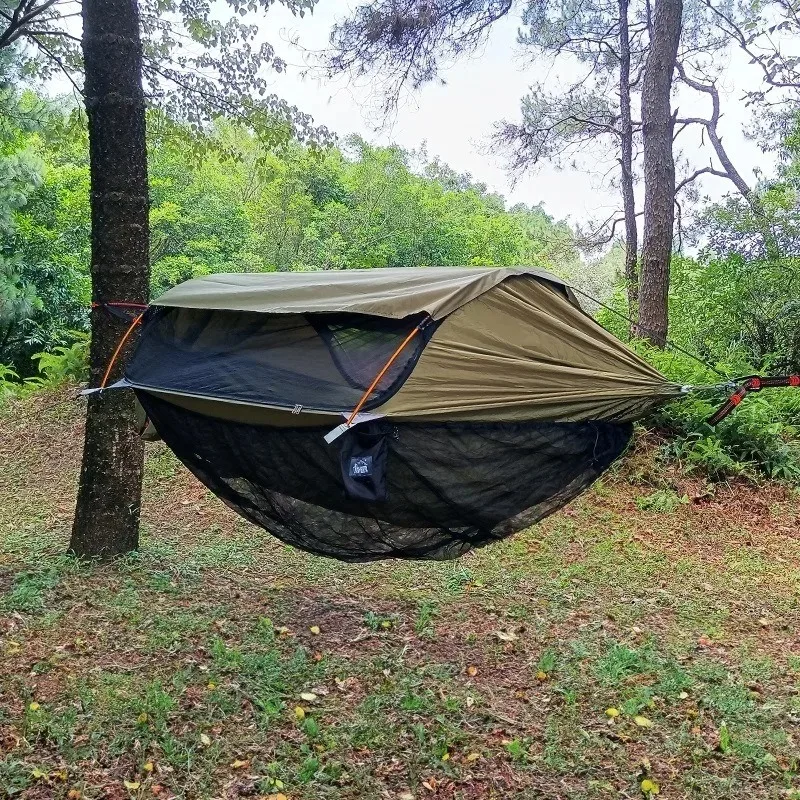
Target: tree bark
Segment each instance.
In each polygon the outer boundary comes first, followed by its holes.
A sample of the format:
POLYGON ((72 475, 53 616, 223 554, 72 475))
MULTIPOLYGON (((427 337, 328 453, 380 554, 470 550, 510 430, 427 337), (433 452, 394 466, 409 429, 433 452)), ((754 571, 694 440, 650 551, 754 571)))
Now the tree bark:
MULTIPOLYGON (((149 283, 148 244, 148 192, 145 135, 145 106, 142 88, 142 49, 136 0, 83 0, 83 49, 85 72, 85 97, 90 141, 92 298, 96 305, 111 301, 147 303, 149 283)), ((143 466, 143 443, 134 429, 135 401, 131 392, 115 390, 89 395, 82 467, 70 551, 81 557, 108 557, 137 548, 143 466)), ((92 310, 90 362, 92 385, 98 386, 126 327, 97 305, 92 310)), ((134 334, 120 355, 115 375, 134 344, 134 334)))
POLYGON ((674 117, 671 110, 671 88, 681 30, 683 0, 657 0, 653 14, 652 35, 643 77, 642 92, 642 120, 645 186, 643 240, 639 304, 638 333, 657 346, 663 347, 666 342, 668 319, 669 268, 672 251, 674 220, 675 172, 673 149, 674 117))
MULTIPOLYGON (((621 185, 626 234, 624 271, 628 300, 629 317, 635 322, 638 312, 638 273, 637 269, 638 247, 638 236, 633 179, 633 129, 631 109, 630 79, 631 59, 629 28, 628 0, 619 0, 620 77, 619 77, 621 140, 621 185)), ((632 323, 630 333, 634 334, 635 323, 632 323)))

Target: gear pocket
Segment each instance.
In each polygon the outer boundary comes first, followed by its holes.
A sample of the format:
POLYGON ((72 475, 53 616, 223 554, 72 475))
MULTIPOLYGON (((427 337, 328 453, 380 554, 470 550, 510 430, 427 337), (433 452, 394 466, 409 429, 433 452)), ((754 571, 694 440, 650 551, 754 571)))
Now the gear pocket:
POLYGON ((388 453, 388 433, 367 423, 348 432, 344 439, 341 452, 341 465, 343 482, 347 496, 353 499, 369 502, 380 502, 388 499, 387 473, 388 453))

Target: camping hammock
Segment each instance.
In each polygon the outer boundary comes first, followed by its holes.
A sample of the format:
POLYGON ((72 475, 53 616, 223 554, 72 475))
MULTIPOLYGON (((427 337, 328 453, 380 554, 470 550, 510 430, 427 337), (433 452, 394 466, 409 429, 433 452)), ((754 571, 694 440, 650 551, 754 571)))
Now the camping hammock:
POLYGON ((142 332, 120 385, 132 387, 157 433, 196 477, 239 514, 296 548, 350 562, 388 558, 449 559, 520 531, 565 505, 590 485, 624 451, 632 435, 632 421, 686 390, 668 380, 583 312, 570 288, 552 274, 530 268, 396 268, 366 270, 214 275, 188 281, 164 293, 141 316, 142 332))

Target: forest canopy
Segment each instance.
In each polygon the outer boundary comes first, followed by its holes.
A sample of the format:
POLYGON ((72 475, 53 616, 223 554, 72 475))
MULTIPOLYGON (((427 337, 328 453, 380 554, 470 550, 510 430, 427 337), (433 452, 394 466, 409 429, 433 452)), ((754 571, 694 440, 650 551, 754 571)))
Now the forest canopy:
MULTIPOLYGON (((323 149, 294 142, 277 150, 267 148, 245 125, 219 118, 200 140, 190 129, 153 110, 148 114, 152 290, 153 297, 187 278, 218 272, 364 268, 390 266, 535 264, 569 276, 581 263, 571 228, 554 220, 539 206, 506 206, 503 198, 421 150, 411 152, 395 147, 374 147, 355 136, 323 149)), ((71 332, 86 330, 90 294, 88 267, 90 226, 88 145, 83 115, 62 103, 45 100, 30 92, 5 92, 5 141, 0 156, 0 296, 0 361, 24 376, 35 372, 34 353, 70 343, 71 332)))

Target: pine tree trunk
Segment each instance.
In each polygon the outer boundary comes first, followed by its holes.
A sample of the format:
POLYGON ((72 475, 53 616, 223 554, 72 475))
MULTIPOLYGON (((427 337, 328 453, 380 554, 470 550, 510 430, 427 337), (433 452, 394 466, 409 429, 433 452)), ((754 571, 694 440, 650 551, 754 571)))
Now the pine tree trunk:
POLYGON ((674 221, 675 169, 673 153, 674 116, 671 111, 670 93, 681 31, 682 0, 657 0, 653 17, 651 42, 643 76, 642 95, 642 109, 645 197, 639 304, 639 334, 661 348, 665 345, 668 325, 668 310, 669 270, 672 248, 674 221))
MULTIPOLYGON (((85 95, 90 144, 91 206, 91 269, 93 302, 100 303, 112 301, 147 302, 149 282, 148 247, 148 193, 145 136, 145 107, 141 81, 142 53, 136 0, 83 0, 83 48, 85 71, 85 95)), ((134 428, 134 397, 130 391, 117 390, 89 395, 84 451, 70 551, 81 557, 109 557, 138 547, 139 516, 143 467, 143 444, 134 428)), ((90 358, 92 385, 98 387, 126 325, 96 306, 92 312, 92 336, 90 358)), ((113 379, 133 346, 134 335, 121 355, 113 379)))
MULTIPOLYGON (((624 271, 628 300, 629 317, 635 321, 638 313, 638 273, 637 269, 638 247, 638 238, 633 177, 633 129, 631 109, 630 79, 631 59, 629 27, 628 0, 618 0, 620 35, 620 77, 619 82, 621 129, 621 186, 625 224, 625 264, 624 271)), ((632 323, 631 335, 635 333, 632 323)))

